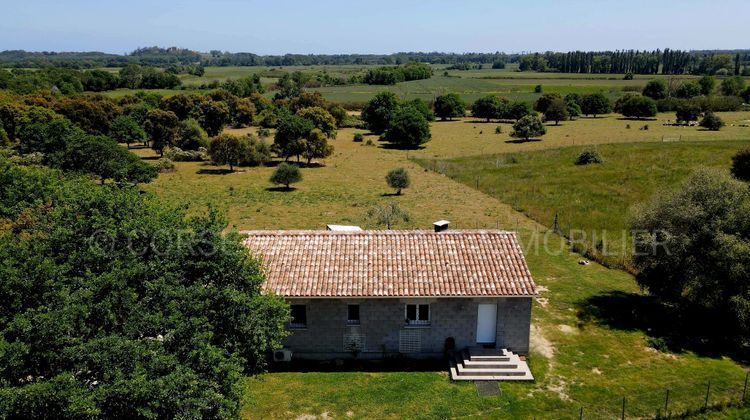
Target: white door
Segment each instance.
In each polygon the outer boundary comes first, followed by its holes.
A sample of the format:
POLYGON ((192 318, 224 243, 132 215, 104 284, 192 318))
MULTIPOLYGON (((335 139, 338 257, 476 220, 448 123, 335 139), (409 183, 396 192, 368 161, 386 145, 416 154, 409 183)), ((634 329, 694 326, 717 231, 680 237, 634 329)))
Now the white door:
POLYGON ((495 343, 496 339, 497 304, 479 304, 478 306, 476 342, 482 344, 491 343, 495 343))

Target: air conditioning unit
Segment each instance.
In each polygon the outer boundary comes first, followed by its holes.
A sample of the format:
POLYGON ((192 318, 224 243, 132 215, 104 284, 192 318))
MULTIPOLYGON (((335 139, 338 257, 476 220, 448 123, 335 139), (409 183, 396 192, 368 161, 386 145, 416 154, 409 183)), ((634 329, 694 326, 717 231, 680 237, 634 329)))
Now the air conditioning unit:
POLYGON ((292 355, 292 351, 288 349, 277 349, 279 350, 274 350, 273 355, 273 360, 276 362, 287 362, 291 361, 292 355))

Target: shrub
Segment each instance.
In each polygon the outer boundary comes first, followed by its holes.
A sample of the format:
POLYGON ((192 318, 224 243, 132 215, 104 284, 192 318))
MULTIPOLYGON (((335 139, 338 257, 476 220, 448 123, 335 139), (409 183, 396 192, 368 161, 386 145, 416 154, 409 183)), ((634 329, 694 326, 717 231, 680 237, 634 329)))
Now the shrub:
POLYGON ((726 124, 717 115, 712 112, 707 112, 703 118, 700 122, 700 126, 712 131, 718 131, 726 124))
POLYGON ((435 99, 434 107, 435 115, 443 120, 450 119, 457 117, 463 117, 465 113, 465 104, 458 94, 450 93, 445 95, 439 96, 435 99))
POLYGON ((495 129, 495 134, 501 134, 502 132, 502 126, 497 126, 495 129))
POLYGON ((290 184, 296 183, 302 180, 301 172, 298 166, 284 162, 283 162, 276 167, 269 180, 273 183, 279 185, 284 185, 288 189, 290 188, 290 184))
POLYGON ((534 92, 537 93, 542 93, 543 90, 542 85, 536 85, 534 89, 534 92))
POLYGON ((667 342, 664 338, 656 337, 648 337, 647 342, 648 346, 658 351, 663 352, 669 352, 669 347, 667 342))
POLYGON ((402 147, 407 148, 416 148, 430 140, 431 136, 429 123, 418 110, 410 106, 400 106, 394 114, 390 122, 389 128, 385 134, 385 139, 402 147))
POLYGON ((173 172, 177 169, 173 161, 168 158, 163 157, 159 159, 155 165, 157 170, 160 173, 173 172))
POLYGON ((403 168, 397 168, 389 171, 385 178, 388 185, 392 188, 396 189, 396 195, 401 195, 401 190, 410 186, 410 179, 407 171, 403 168))
POLYGON ((657 106, 655 101, 649 97, 631 94, 627 94, 618 100, 614 108, 624 116, 631 118, 645 118, 654 117, 657 113, 657 106))
POLYGON ((510 135, 515 138, 521 138, 527 140, 532 137, 540 136, 546 134, 546 129, 543 123, 538 117, 531 115, 527 115, 516 122, 513 126, 513 131, 510 135))
POLYGON ((269 138, 271 134, 270 130, 266 128, 259 128, 257 132, 258 137, 263 138, 261 139, 269 138))
POLYGON ((603 158, 600 155, 596 149, 588 149, 581 152, 576 159, 575 164, 577 165, 600 164, 604 162, 603 158))
POLYGON ((701 112, 700 106, 695 103, 691 101, 677 106, 676 111, 676 117, 677 121, 686 122, 694 121, 698 120, 699 116, 701 112))
POLYGON ((731 173, 738 179, 745 181, 750 181, 750 148, 746 148, 739 151, 732 157, 732 162, 731 173))
POLYGON ((364 140, 364 136, 363 133, 358 132, 354 134, 353 139, 354 142, 361 142, 364 140))

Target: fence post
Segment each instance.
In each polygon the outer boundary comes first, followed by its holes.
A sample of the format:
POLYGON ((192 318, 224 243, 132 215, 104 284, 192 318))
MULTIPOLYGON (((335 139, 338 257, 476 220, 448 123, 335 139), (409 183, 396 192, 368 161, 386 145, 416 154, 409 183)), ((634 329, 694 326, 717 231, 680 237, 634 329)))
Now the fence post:
POLYGON ((668 411, 668 407, 670 390, 668 389, 666 389, 666 394, 665 398, 664 411, 666 417, 668 418, 669 416, 668 411))
POLYGON ((580 409, 580 414, 579 419, 582 420, 583 418, 583 414, 584 410, 583 405, 580 409))
POLYGON ((711 383, 710 379, 708 382, 706 394, 704 405, 704 410, 707 409, 709 397, 711 384, 711 383))
POLYGON ((621 417, 622 420, 626 419, 625 418, 625 409, 626 399, 624 396, 622 399, 621 417))
POLYGON ((748 385, 748 376, 750 376, 750 372, 748 372, 747 374, 746 372, 746 377, 744 382, 744 386, 742 394, 742 401, 741 399, 742 404, 744 404, 748 385))

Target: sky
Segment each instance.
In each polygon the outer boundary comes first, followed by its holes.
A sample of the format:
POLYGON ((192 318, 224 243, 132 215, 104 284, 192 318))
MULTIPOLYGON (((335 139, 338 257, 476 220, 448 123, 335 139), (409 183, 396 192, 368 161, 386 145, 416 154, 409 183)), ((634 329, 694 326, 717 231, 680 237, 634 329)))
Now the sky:
POLYGON ((620 1, 547 0, 525 1, 482 0, 450 1, 383 0, 363 2, 355 0, 265 0, 118 0, 0 0, 0 50, 21 49, 32 51, 98 51, 123 54, 144 46, 176 46, 201 51, 217 50, 263 54, 303 53, 309 54, 362 53, 390 53, 408 51, 473 52, 506 52, 641 49, 721 49, 750 48, 750 3, 746 0, 638 0, 620 1))

